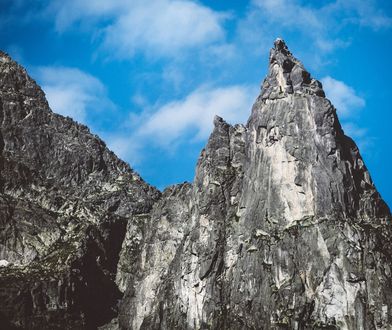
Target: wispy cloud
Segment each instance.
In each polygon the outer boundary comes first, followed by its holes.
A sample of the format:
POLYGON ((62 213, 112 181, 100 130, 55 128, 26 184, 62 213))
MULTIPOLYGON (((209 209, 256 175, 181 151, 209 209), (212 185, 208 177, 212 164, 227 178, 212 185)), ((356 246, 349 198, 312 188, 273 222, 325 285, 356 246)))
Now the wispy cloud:
POLYGON ((140 165, 144 160, 146 153, 143 149, 145 146, 142 140, 136 139, 129 130, 126 130, 121 133, 117 132, 100 132, 100 134, 104 139, 110 150, 112 150, 117 156, 126 161, 133 167, 140 165))
POLYGON ((49 1, 45 12, 51 14, 55 22, 55 27, 58 32, 64 32, 72 28, 76 25, 80 26, 80 24, 93 25, 100 22, 102 20, 110 21, 114 17, 119 15, 126 10, 128 6, 127 1, 119 0, 109 1, 101 0, 83 1, 73 0, 65 1, 55 0, 50 2, 49 1))
POLYGON ((346 17, 344 18, 344 22, 358 24, 362 26, 369 27, 375 30, 392 27, 392 17, 388 16, 380 7, 380 3, 376 0, 337 0, 333 2, 328 6, 335 12, 342 12, 346 17))
POLYGON ((376 138, 375 137, 370 135, 368 129, 366 128, 361 127, 356 124, 352 122, 343 122, 342 124, 345 134, 355 140, 359 148, 362 153, 367 154, 369 150, 373 147, 376 140, 376 138))
POLYGON ((358 127, 357 125, 351 122, 344 124, 344 128, 345 134, 355 139, 361 139, 365 138, 368 133, 368 130, 365 128, 358 127))
POLYGON ((257 7, 264 11, 264 15, 270 18, 271 21, 278 21, 282 25, 291 27, 295 26, 301 28, 305 28, 305 27, 318 30, 322 29, 323 27, 322 21, 319 20, 319 16, 318 11, 310 7, 307 7, 299 2, 295 0, 253 0, 252 3, 257 7))
POLYGON ((42 86, 52 110, 65 116, 69 116, 82 123, 86 123, 91 111, 95 112, 101 109, 109 110, 114 107, 113 103, 107 98, 105 86, 95 77, 76 68, 50 66, 35 68, 32 73, 42 86))
POLYGON ((115 135, 107 135, 109 146, 120 155, 133 163, 138 163, 140 159, 140 150, 146 145, 154 146, 168 152, 174 152, 177 147, 202 141, 208 137, 213 127, 213 119, 215 115, 221 116, 230 123, 244 123, 249 115, 249 110, 259 89, 249 86, 236 85, 224 87, 200 87, 182 99, 172 101, 157 108, 148 110, 139 115, 130 116, 131 125, 124 133, 115 135))
POLYGON ((365 100, 359 96, 357 94, 354 89, 343 82, 335 79, 329 76, 327 76, 321 79, 322 84, 327 96, 331 101, 334 105, 339 115, 342 119, 346 119, 353 116, 354 113, 365 106, 365 100))
MULTIPOLYGON (((142 54, 155 59, 163 59, 158 65, 154 75, 166 89, 154 87, 154 95, 150 95, 145 80, 134 92, 132 99, 133 105, 139 109, 148 109, 132 118, 134 125, 123 129, 124 133, 105 134, 113 148, 122 155, 136 154, 146 141, 161 148, 205 139, 212 128, 212 117, 217 114, 232 122, 243 122, 248 115, 253 99, 257 92, 240 84, 244 81, 227 74, 240 63, 250 63, 246 70, 255 63, 255 58, 261 57, 261 51, 267 52, 276 36, 293 36, 296 50, 316 49, 308 55, 317 63, 325 63, 328 55, 339 47, 347 47, 350 42, 350 28, 361 26, 376 29, 392 27, 391 19, 380 9, 375 0, 336 0, 309 3, 299 0, 249 0, 248 10, 243 14, 220 12, 197 0, 152 0, 147 3, 141 0, 93 0, 89 1, 67 0, 41 1, 47 4, 44 14, 52 20, 58 33, 89 33, 97 53, 117 59, 135 59, 135 55, 142 54), (157 107, 148 105, 148 99, 159 99, 160 94, 182 95, 191 90, 186 96, 157 107), (222 86, 225 79, 231 83, 231 87, 196 87, 207 81, 216 86, 222 86)), ((55 111, 71 116, 86 123, 93 108, 112 103, 106 96, 103 84, 92 76, 77 69, 56 67, 40 72, 41 82, 55 111)), ((355 122, 353 114, 365 106, 365 102, 353 88, 342 82, 328 76, 323 79, 324 88, 336 107, 345 125, 355 122)), ((150 62, 143 58, 139 73, 142 77, 148 71, 150 62)))
POLYGON ((141 118, 142 124, 137 134, 144 138, 153 139, 158 144, 165 146, 170 146, 175 141, 179 141, 184 136, 189 137, 188 132, 193 132, 191 139, 196 140, 201 140, 207 138, 212 129, 213 116, 217 115, 221 116, 230 123, 244 123, 249 114, 249 110, 256 95, 256 89, 244 86, 230 86, 228 87, 213 88, 203 87, 198 89, 181 100, 171 102, 162 106, 158 110, 151 114, 143 114, 141 118))
MULTIPOLYGON (((297 0, 251 0, 251 5, 247 17, 240 23, 240 30, 244 36, 244 30, 246 34, 257 33, 266 33, 276 35, 281 35, 296 33, 301 35, 307 43, 316 48, 318 53, 329 53, 338 48, 346 47, 351 43, 351 39, 342 37, 342 30, 348 27, 359 26, 365 26, 373 29, 388 28, 392 26, 392 19, 385 14, 378 6, 375 0, 341 0, 317 2, 310 3, 297 0)), ((262 38, 258 36, 255 41, 260 43, 262 38)))
POLYGON ((150 56, 157 55, 176 55, 179 51, 207 45, 223 39, 225 34, 222 24, 227 17, 224 13, 217 12, 198 2, 187 0, 152 0, 147 3, 140 0, 129 1, 121 0, 105 1, 101 0, 87 1, 70 0, 65 2, 59 0, 51 3, 47 10, 54 15, 57 32, 63 32, 75 25, 99 30, 98 35, 102 40, 103 49, 116 50, 111 52, 119 58, 129 58, 138 52, 146 53, 150 56))
POLYGON ((362 152, 366 152, 373 144, 374 138, 370 136, 367 129, 360 126, 356 123, 359 120, 358 111, 364 107, 366 103, 364 99, 357 94, 353 87, 349 86, 343 82, 335 79, 329 76, 322 78, 321 80, 326 96, 329 98, 336 109, 342 125, 345 134, 354 139, 362 152))
POLYGON ((144 1, 141 3, 135 3, 128 10, 126 14, 122 15, 111 25, 105 29, 104 45, 108 48, 115 47, 121 55, 126 57, 134 53, 141 48, 150 52, 155 52, 172 55, 180 50, 205 45, 223 38, 224 32, 220 24, 224 17, 208 8, 199 4, 189 1, 158 1, 154 0, 149 2, 147 7, 144 1))

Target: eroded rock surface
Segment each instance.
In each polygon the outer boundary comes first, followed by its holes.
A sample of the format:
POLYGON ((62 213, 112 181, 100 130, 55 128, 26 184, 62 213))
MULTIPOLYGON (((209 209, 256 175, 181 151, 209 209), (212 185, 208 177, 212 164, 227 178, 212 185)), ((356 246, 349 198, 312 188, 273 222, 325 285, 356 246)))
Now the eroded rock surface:
POLYGON ((27 74, 25 70, 13 61, 4 53, 0 53, 0 258, 0 325, 1 329, 13 326, 24 328, 51 329, 73 329, 85 327, 92 328, 110 321, 117 313, 117 304, 122 295, 114 282, 119 255, 128 220, 132 217, 149 211, 161 194, 146 183, 125 163, 117 158, 98 137, 90 133, 87 127, 77 124, 71 119, 53 113, 49 108, 43 92, 27 74))
POLYGON ((25 71, 3 53, 0 58, 1 137, 0 224, 0 323, 6 327, 50 329, 249 329, 392 329, 391 234, 391 214, 375 187, 354 142, 344 134, 333 106, 325 96, 321 83, 314 79, 290 52, 283 40, 277 39, 270 54, 269 71, 246 125, 230 125, 217 116, 214 121, 214 129, 198 161, 194 182, 169 187, 162 194, 142 181, 139 176, 107 150, 103 142, 89 132, 87 128, 51 112, 40 89, 27 75, 25 71))
POLYGON ((355 143, 345 135, 338 121, 335 108, 325 96, 320 82, 312 78, 299 61, 293 57, 282 40, 278 39, 270 53, 269 71, 246 126, 232 126, 217 117, 214 131, 200 157, 193 186, 170 188, 147 218, 154 223, 158 235, 141 235, 138 255, 144 256, 138 261, 141 273, 129 274, 119 319, 121 327, 128 329, 390 329, 392 325, 391 241, 390 212, 376 190, 355 143))

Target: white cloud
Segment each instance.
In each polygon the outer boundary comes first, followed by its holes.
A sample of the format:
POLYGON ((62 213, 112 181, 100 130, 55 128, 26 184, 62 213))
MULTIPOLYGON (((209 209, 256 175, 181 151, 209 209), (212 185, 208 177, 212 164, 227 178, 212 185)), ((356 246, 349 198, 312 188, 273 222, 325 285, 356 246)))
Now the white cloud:
POLYGON ((329 76, 325 76, 321 81, 326 95, 331 101, 334 105, 340 117, 344 119, 352 116, 354 112, 361 108, 365 107, 365 100, 356 94, 355 90, 351 87, 347 85, 342 81, 336 80, 329 76))
POLYGON ((100 132, 100 134, 106 142, 109 149, 113 151, 119 158, 127 161, 133 167, 141 163, 145 154, 142 149, 143 149, 143 141, 137 139, 131 134, 127 134, 125 133, 121 134, 110 132, 100 132))
POLYGON ((147 146, 161 149, 167 153, 175 152, 179 146, 189 146, 194 143, 207 139, 213 128, 213 119, 215 115, 219 115, 232 124, 245 122, 249 116, 251 107, 258 90, 257 88, 246 86, 237 85, 217 88, 202 87, 197 89, 183 99, 170 102, 154 109, 147 110, 139 116, 131 113, 130 118, 131 124, 122 128, 122 132, 113 134, 103 134, 108 145, 114 152, 130 162, 133 166, 141 163, 146 152, 142 150, 147 146))
POLYGON ((153 113, 149 114, 145 114, 137 121, 142 123, 136 135, 142 139, 146 139, 151 140, 164 147, 169 146, 176 142, 181 142, 185 137, 189 138, 189 132, 192 132, 191 140, 201 140, 206 139, 211 132, 213 125, 213 119, 215 115, 219 115, 227 121, 231 123, 243 123, 248 117, 252 103, 256 94, 256 89, 244 86, 231 86, 219 88, 209 88, 203 87, 196 90, 183 99, 178 101, 174 101, 162 106, 153 113))
POLYGON ((368 129, 360 127, 356 124, 352 122, 343 122, 342 125, 345 134, 350 137, 355 141, 358 146, 360 151, 363 153, 367 153, 374 145, 376 138, 370 135, 369 134, 368 129))
POLYGON ((337 48, 348 46, 351 39, 341 40, 342 30, 349 26, 365 26, 373 29, 388 28, 392 26, 392 19, 385 14, 379 7, 376 0, 338 0, 311 4, 300 0, 251 0, 252 5, 247 17, 242 23, 241 29, 248 32, 255 31, 255 27, 269 34, 281 35, 285 33, 290 34, 294 32, 299 33, 306 39, 307 45, 311 44, 318 49, 319 52, 326 53, 331 52, 337 48))
MULTIPOLYGON (((327 30, 332 26, 326 23, 331 18, 325 12, 325 7, 317 8, 308 6, 303 4, 297 0, 252 0, 253 6, 254 16, 263 17, 263 24, 270 27, 274 31, 279 31, 278 33, 295 31, 304 35, 322 52, 328 52, 334 49, 339 41, 330 37, 327 30)), ((338 26, 335 23, 334 27, 338 26)))
POLYGON ((178 51, 206 45, 223 39, 225 33, 221 25, 227 16, 197 2, 189 0, 150 0, 147 5, 145 1, 137 0, 129 1, 121 0, 107 1, 103 0, 85 1, 73 0, 65 1, 53 1, 49 7, 48 11, 54 13, 57 31, 65 31, 75 24, 88 25, 98 29, 103 40, 103 48, 112 50, 116 57, 125 58, 131 57, 138 51, 146 52, 150 55, 176 55, 178 51))
POLYGON ((86 1, 70 0, 66 1, 58 0, 50 1, 45 14, 50 14, 54 16, 56 30, 59 32, 63 32, 71 28, 74 24, 81 23, 93 24, 97 23, 97 20, 106 20, 110 19, 114 16, 120 15, 120 13, 127 9, 131 2, 124 0, 115 0, 111 1, 103 0, 96 0, 86 1))
POLYGON ((341 120, 341 124, 346 135, 353 138, 362 152, 366 152, 373 144, 374 138, 368 134, 368 129, 358 126, 355 122, 359 117, 357 111, 365 106, 365 100, 359 96, 357 94, 354 89, 343 82, 335 79, 329 76, 322 78, 321 80, 325 93, 335 107, 341 120))
POLYGON ((295 0, 253 0, 252 2, 263 10, 265 15, 274 21, 277 21, 281 24, 287 26, 298 26, 303 28, 314 29, 319 30, 323 28, 323 25, 318 16, 319 16, 316 10, 309 7, 304 6, 295 0))
POLYGON ((347 122, 342 125, 346 135, 347 135, 353 138, 360 139, 364 138, 367 135, 368 131, 366 128, 362 128, 351 122, 347 122))
POLYGON ((111 25, 105 30, 105 39, 104 43, 107 48, 115 47, 122 55, 126 57, 133 53, 141 47, 151 52, 157 52, 167 54, 175 54, 178 50, 207 44, 222 38, 224 34, 223 30, 220 25, 220 22, 223 17, 210 9, 190 1, 177 1, 156 0, 149 2, 148 6, 144 3, 136 3, 130 8, 126 14, 122 15, 111 25))
POLYGON ((45 67, 40 67, 33 70, 35 76, 40 83, 46 95, 50 106, 53 111, 62 115, 71 117, 79 122, 86 123, 87 117, 89 111, 96 111, 104 108, 109 109, 114 106, 107 97, 104 85, 95 77, 76 68, 49 66, 45 67))
POLYGON ((375 30, 383 28, 388 28, 392 26, 392 18, 386 15, 380 7, 376 0, 336 0, 330 7, 336 7, 335 11, 336 10, 345 11, 349 13, 346 18, 346 20, 350 20, 354 23, 364 26, 369 27, 375 30))

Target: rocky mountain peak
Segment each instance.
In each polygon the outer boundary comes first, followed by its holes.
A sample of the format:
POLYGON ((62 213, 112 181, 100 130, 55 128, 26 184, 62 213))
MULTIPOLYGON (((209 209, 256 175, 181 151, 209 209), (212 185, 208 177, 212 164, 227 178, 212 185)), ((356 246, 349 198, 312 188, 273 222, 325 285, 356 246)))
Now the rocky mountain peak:
POLYGON ((261 96, 262 99, 273 99, 282 98, 289 94, 297 93, 298 94, 315 94, 319 96, 325 96, 322 86, 320 82, 312 78, 310 74, 299 60, 294 57, 288 48, 284 40, 279 38, 275 40, 274 45, 270 52, 269 63, 269 70, 267 76, 263 82, 261 96))
POLYGON ((1 50, 0 51, 0 63, 2 62, 9 61, 11 60, 8 54, 5 52, 1 50))
POLYGON ((271 205, 264 204, 264 212, 285 219, 281 224, 286 224, 294 219, 309 216, 332 216, 332 214, 339 214, 344 217, 356 217, 369 220, 389 216, 389 210, 377 192, 357 147, 352 139, 344 135, 335 108, 325 96, 321 83, 312 77, 299 60, 294 57, 282 39, 277 39, 270 53, 269 71, 262 85, 261 93, 254 105, 247 126, 250 134, 256 142, 249 147, 255 169, 262 170, 258 164, 263 163, 264 169, 269 168, 269 173, 258 174, 264 183, 259 185, 260 194, 276 194, 281 197, 272 199, 271 205), (277 201, 282 197, 282 205, 278 206, 277 201))
POLYGON ((290 51, 287 46, 286 42, 282 39, 281 38, 277 38, 274 42, 274 47, 271 49, 270 54, 270 63, 272 63, 275 61, 279 62, 281 64, 286 61, 288 62, 295 63, 300 63, 300 61, 295 58, 290 51))
POLYGON ((86 127, 51 112, 41 90, 22 68, 11 60, 0 65, 0 328, 9 329, 190 329, 348 329, 390 329, 392 325, 391 251, 392 247, 391 213, 377 191, 356 145, 342 130, 334 107, 324 95, 321 85, 291 53, 283 40, 277 39, 271 52, 268 73, 247 125, 231 125, 216 115, 212 133, 198 160, 194 181, 169 187, 162 194, 147 184, 127 165, 110 152, 99 138, 91 134, 86 127))
MULTIPOLYGON (((142 258, 137 263, 139 276, 119 274, 125 293, 121 304, 120 325, 126 329, 286 329, 388 329, 391 306, 390 285, 379 284, 391 275, 383 270, 382 263, 391 264, 390 255, 382 253, 386 245, 390 246, 390 212, 378 193, 354 142, 343 133, 334 107, 324 95, 321 85, 290 52, 283 40, 277 39, 271 52, 269 70, 247 125, 230 125, 218 116, 214 118, 214 127, 205 149, 201 152, 193 184, 165 190, 163 198, 144 219, 150 228, 138 247, 152 262, 146 266, 142 258), (374 273, 380 281, 373 285, 374 273), (375 252, 377 263, 372 257, 375 252)), ((135 248, 130 237, 122 254, 130 259, 135 248)))
POLYGON ((22 120, 27 117, 29 122, 34 118, 34 122, 42 124, 42 120, 45 120, 47 114, 51 112, 43 91, 31 77, 27 73, 25 69, 11 58, 7 53, 0 51, 0 95, 2 102, 2 108, 0 112, 0 118, 2 125, 9 129, 13 125, 19 125, 22 120))
POLYGON ((152 205, 160 196, 160 192, 146 183, 127 164, 116 157, 97 136, 91 134, 87 127, 51 111, 43 91, 21 66, 4 53, 0 53, 0 265, 0 329, 27 328, 40 328, 44 329, 94 327, 110 320, 115 314, 114 310, 120 293, 114 281, 118 258, 128 219, 133 215, 149 211, 152 205))

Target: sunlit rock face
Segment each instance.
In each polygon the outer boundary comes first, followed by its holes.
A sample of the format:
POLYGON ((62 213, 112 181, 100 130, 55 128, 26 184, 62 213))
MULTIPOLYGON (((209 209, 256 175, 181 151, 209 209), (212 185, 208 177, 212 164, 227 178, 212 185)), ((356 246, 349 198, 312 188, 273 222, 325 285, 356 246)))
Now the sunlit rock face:
POLYGON ((269 70, 246 125, 230 125, 217 116, 214 121, 214 129, 198 161, 194 182, 171 186, 161 193, 147 184, 128 166, 107 149, 104 143, 84 126, 51 112, 41 90, 24 70, 3 53, 0 55, 0 329, 243 329, 392 329, 391 233, 389 209, 376 190, 355 144, 342 130, 334 107, 325 96, 322 86, 289 51, 283 40, 277 39, 270 54, 269 70))
MULTIPOLYGON (((326 97, 321 86, 292 55, 283 41, 278 39, 270 53, 269 70, 246 126, 231 126, 219 117, 215 118, 215 128, 198 162, 194 182, 190 185, 173 187, 165 191, 161 199, 144 219, 147 234, 137 236, 137 260, 133 257, 119 259, 126 265, 132 259, 133 270, 126 273, 127 281, 121 281, 125 294, 121 304, 119 324, 126 329, 388 329, 392 327, 391 241, 390 212, 376 190, 355 144, 342 130, 334 107, 326 97)), ((135 247, 135 239, 123 244, 122 256, 127 256, 135 247)))

